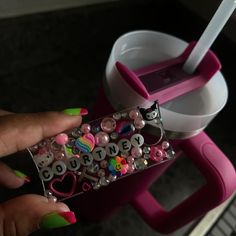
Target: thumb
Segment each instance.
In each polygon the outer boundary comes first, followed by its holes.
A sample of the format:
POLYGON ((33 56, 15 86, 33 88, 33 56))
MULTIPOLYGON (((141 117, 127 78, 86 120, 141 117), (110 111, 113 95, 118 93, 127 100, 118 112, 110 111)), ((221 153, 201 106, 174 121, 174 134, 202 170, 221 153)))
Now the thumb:
POLYGON ((76 218, 73 212, 63 203, 57 203, 49 202, 47 198, 39 195, 24 195, 10 200, 0 205, 0 223, 1 226, 0 231, 0 235, 22 236, 26 236, 40 228, 49 229, 56 228, 66 226, 72 224, 76 222, 76 218))

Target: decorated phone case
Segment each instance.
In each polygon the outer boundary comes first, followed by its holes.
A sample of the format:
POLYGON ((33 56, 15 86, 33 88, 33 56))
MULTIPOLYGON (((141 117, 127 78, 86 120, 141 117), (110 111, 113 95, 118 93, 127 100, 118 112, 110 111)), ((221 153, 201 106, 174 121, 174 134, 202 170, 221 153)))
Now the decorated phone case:
POLYGON ((161 164, 174 158, 174 152, 165 135, 158 103, 154 102, 152 106, 148 108, 137 107, 123 110, 83 124, 73 129, 44 140, 29 149, 33 159, 38 169, 40 177, 43 183, 45 196, 50 197, 54 196, 59 200, 64 200, 85 192, 97 190, 101 187, 106 186, 120 179, 144 170, 153 166, 161 164))

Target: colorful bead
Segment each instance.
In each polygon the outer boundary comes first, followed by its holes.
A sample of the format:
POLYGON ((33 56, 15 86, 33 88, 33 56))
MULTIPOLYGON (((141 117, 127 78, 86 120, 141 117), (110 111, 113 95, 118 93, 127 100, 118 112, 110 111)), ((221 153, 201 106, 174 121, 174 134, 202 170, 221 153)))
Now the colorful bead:
POLYGON ((150 159, 155 160, 153 161, 159 162, 163 160, 165 152, 162 148, 161 146, 154 146, 152 147, 151 148, 150 155, 150 159))
POLYGON ((118 156, 115 156, 117 157, 111 159, 109 163, 110 163, 109 166, 109 170, 110 170, 112 174, 117 175, 117 174, 122 175, 126 174, 128 169, 128 164, 127 164, 125 159, 118 156))
POLYGON ((133 124, 131 123, 133 122, 127 121, 121 121, 117 123, 116 132, 122 137, 128 136, 134 132, 135 130, 135 128, 133 124))
POLYGON ((95 140, 94 136, 90 133, 86 134, 85 134, 77 139, 75 144, 78 149, 83 152, 91 152, 94 148, 95 144, 95 140))
POLYGON ((106 146, 109 142, 109 135, 106 133, 101 131, 101 132, 96 133, 95 137, 95 141, 96 145, 102 147, 106 146))
POLYGON ((55 138, 55 142, 60 145, 65 145, 68 141, 68 135, 64 133, 60 133, 62 134, 58 134, 55 138))

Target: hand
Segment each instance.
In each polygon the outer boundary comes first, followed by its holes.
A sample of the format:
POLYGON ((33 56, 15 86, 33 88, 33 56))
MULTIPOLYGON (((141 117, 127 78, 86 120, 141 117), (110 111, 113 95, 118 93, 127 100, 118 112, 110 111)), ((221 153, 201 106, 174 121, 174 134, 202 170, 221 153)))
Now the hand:
MULTIPOLYGON (((0 157, 8 155, 24 149, 35 144, 41 140, 81 124, 81 115, 85 115, 88 111, 85 109, 68 109, 63 112, 50 112, 30 114, 15 114, 0 110, 0 157)), ((41 226, 45 228, 54 228, 71 224, 76 222, 76 219, 74 215, 65 204, 49 202, 47 198, 42 196, 30 194, 20 196, 0 204, 0 235, 9 236, 25 236, 36 230, 41 226)), ((0 162, 0 184, 10 188, 19 188, 29 180, 24 174, 19 171, 14 171, 4 164, 0 162)))

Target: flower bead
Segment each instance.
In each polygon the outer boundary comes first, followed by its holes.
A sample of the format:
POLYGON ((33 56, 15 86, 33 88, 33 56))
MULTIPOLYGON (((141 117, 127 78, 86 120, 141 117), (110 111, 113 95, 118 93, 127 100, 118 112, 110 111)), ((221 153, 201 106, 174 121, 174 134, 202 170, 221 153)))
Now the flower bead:
POLYGON ((116 157, 111 159, 109 163, 109 167, 108 168, 112 174, 118 176, 116 175, 120 176, 126 174, 129 168, 129 167, 125 159, 121 157, 117 156, 116 157))

